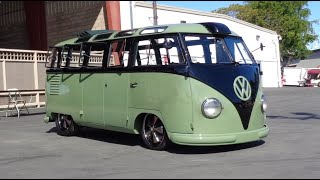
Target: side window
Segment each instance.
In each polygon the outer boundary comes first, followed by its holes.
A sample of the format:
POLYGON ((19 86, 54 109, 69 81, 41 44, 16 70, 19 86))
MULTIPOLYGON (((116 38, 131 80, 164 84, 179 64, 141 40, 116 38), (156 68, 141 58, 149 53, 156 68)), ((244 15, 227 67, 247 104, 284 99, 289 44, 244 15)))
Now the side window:
POLYGON ((203 45, 201 44, 200 37, 194 36, 185 36, 185 40, 191 59, 192 63, 205 63, 205 61, 203 45))
POLYGON ((46 60, 46 64, 44 65, 48 68, 52 68, 61 67, 57 65, 59 64, 60 66, 61 58, 61 53, 62 49, 57 47, 50 47, 48 50, 46 60))
POLYGON ((188 35, 186 36, 185 37, 185 43, 189 52, 189 53, 192 63, 203 63, 212 64, 230 62, 230 58, 228 56, 225 46, 223 45, 223 41, 219 38, 214 37, 205 35, 188 35))
POLYGON ((94 44, 83 44, 81 50, 80 61, 80 65, 84 66, 93 67, 102 67, 104 53, 108 53, 108 49, 106 52, 107 45, 103 43, 98 43, 94 44))
POLYGON ((154 43, 152 43, 152 40, 143 40, 138 42, 138 52, 137 54, 138 58, 134 65, 136 66, 145 65, 157 65, 155 52, 154 47, 154 43))
POLYGON ((163 65, 176 64, 183 63, 183 61, 180 54, 179 53, 178 49, 179 47, 177 41, 175 41, 175 39, 171 37, 167 38, 162 38, 158 39, 158 43, 160 44, 160 47, 159 47, 162 64, 163 65))
POLYGON ((79 67, 80 53, 81 46, 79 45, 74 46, 70 45, 67 45, 63 47, 61 55, 61 61, 60 66, 63 67, 79 67))
POLYGON ((167 36, 163 37, 150 37, 147 39, 141 39, 137 44, 138 46, 135 60, 133 66, 137 66, 163 65, 178 64, 184 63, 184 59, 182 58, 182 54, 180 48, 180 46, 178 42, 178 38, 173 36, 167 36))
POLYGON ((217 63, 229 63, 231 62, 230 58, 227 53, 226 47, 224 45, 222 40, 220 39, 216 39, 216 49, 217 63))
POLYGON ((121 39, 123 40, 118 40, 111 42, 110 47, 110 54, 107 62, 107 67, 127 67, 128 63, 129 55, 129 46, 127 46, 127 40, 125 39, 121 39))

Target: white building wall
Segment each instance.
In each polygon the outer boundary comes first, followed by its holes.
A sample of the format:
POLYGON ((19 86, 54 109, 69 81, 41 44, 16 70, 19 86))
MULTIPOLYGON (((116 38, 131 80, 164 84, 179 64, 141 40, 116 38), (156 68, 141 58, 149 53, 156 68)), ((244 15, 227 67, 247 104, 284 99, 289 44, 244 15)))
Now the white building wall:
MULTIPOLYGON (((276 32, 236 19, 225 15, 214 13, 204 12, 161 5, 157 5, 158 25, 169 24, 176 24, 183 20, 188 23, 205 22, 220 22, 225 24, 233 31, 239 35, 242 36, 248 47, 251 51, 255 50, 253 54, 257 62, 259 62, 263 71, 262 82, 263 87, 281 87, 281 77, 280 62, 279 43, 278 36, 276 32), (263 52, 259 49, 261 41, 265 47, 264 46, 263 52)), ((153 13, 152 4, 150 3, 130 1, 120 1, 121 25, 121 29, 123 30, 148 26, 153 26, 153 13), (130 15, 132 11, 132 18, 130 15), (130 7, 130 2, 131 4, 131 10, 130 7)))

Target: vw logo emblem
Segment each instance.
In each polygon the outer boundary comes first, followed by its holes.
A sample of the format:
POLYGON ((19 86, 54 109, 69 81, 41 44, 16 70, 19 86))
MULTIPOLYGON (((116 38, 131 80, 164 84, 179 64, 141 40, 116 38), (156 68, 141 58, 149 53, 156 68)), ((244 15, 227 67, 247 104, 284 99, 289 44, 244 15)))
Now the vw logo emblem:
POLYGON ((242 76, 237 76, 239 77, 235 78, 233 85, 234 91, 238 98, 244 101, 247 101, 251 96, 251 87, 249 82, 246 78, 242 76))

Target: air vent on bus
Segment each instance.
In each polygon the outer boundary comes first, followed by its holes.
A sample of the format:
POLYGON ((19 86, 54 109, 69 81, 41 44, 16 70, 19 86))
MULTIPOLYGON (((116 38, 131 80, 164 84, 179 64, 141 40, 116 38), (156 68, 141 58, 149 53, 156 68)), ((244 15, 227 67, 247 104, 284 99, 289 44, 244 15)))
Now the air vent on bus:
POLYGON ((107 39, 108 38, 113 34, 111 33, 107 33, 99 35, 98 35, 93 39, 96 40, 107 39))
POLYGON ((59 91, 61 76, 59 75, 53 75, 50 80, 50 89, 49 91, 50 95, 59 95, 59 91))
POLYGON ((139 29, 133 29, 131 30, 120 31, 117 35, 116 33, 115 37, 118 37, 131 36, 139 29))

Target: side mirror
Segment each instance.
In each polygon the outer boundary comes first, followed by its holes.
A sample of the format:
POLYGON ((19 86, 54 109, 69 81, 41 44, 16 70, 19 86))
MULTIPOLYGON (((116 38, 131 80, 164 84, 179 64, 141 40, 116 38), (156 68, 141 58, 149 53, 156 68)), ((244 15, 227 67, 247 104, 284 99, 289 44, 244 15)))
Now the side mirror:
POLYGON ((173 42, 170 40, 165 40, 164 45, 163 43, 164 48, 169 49, 171 49, 173 46, 173 42))
POLYGON ((263 51, 263 49, 265 46, 261 43, 260 42, 260 47, 257 48, 252 51, 251 52, 251 53, 259 49, 262 51, 263 51))

